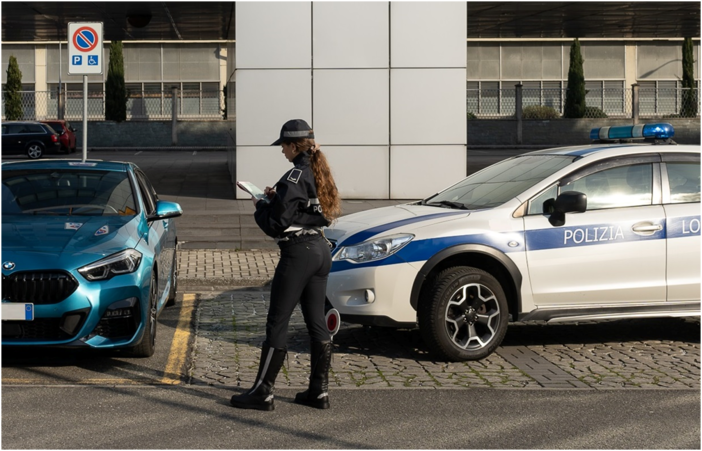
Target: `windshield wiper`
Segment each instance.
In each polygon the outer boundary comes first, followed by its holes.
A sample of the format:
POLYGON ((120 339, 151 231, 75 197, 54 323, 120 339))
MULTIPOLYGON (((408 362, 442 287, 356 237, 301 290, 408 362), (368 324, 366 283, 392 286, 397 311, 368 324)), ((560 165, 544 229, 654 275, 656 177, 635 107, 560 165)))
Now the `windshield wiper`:
POLYGON ((426 203, 423 205, 442 207, 447 208, 464 210, 468 210, 468 208, 464 204, 457 202, 442 200, 443 201, 426 203))

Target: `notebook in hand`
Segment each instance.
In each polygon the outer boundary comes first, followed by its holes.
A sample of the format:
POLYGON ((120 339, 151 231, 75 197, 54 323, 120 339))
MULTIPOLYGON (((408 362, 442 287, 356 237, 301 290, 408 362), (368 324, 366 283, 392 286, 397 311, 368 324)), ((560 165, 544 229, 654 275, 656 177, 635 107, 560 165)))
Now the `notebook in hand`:
POLYGON ((252 196, 258 199, 262 199, 268 202, 268 198, 267 197, 262 190, 252 183, 245 181, 237 181, 237 186, 244 191, 248 193, 252 196))

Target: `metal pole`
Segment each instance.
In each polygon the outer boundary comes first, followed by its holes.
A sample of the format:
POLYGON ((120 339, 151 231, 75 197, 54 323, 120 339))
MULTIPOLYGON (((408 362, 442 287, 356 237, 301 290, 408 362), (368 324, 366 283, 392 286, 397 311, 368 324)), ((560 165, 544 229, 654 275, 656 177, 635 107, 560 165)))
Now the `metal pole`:
POLYGON ((59 120, 62 120, 64 118, 62 108, 62 81, 61 77, 62 67, 62 49, 61 42, 59 39, 59 76, 58 91, 57 114, 59 120))
POLYGON ((172 87, 172 145, 177 147, 177 122, 178 100, 178 87, 172 87))
POLYGON ((88 110, 88 76, 83 74, 83 146, 82 144, 83 156, 82 161, 85 162, 87 158, 87 142, 88 110))
POLYGON ((639 85, 635 83, 636 84, 632 84, 632 124, 637 125, 639 121, 639 113, 640 115, 639 106, 639 85))
POLYGON ((523 116, 523 108, 522 101, 523 97, 522 84, 518 84, 514 86, 516 87, 515 98, 516 103, 515 106, 515 113, 517 124, 517 144, 521 145, 522 143, 523 126, 522 122, 523 116))

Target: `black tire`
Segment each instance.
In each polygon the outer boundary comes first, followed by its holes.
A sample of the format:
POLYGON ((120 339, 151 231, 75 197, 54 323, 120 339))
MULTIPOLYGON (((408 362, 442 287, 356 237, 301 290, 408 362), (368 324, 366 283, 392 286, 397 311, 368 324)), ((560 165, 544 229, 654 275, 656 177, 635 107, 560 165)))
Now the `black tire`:
POLYGON ((166 304, 167 307, 172 306, 176 304, 177 289, 178 281, 178 274, 177 263, 178 265, 177 256, 177 250, 174 250, 174 254, 171 273, 171 280, 172 282, 166 304))
POLYGON ((44 153, 44 146, 39 143, 31 143, 26 147, 26 152, 27 156, 31 159, 38 159, 42 157, 44 153))
POLYGON ((144 334, 140 343, 129 350, 129 354, 135 357, 151 357, 155 351, 155 344, 157 323, 158 311, 157 301, 158 293, 158 289, 156 277, 152 274, 149 300, 148 305, 148 309, 144 334))
POLYGON ((451 361, 479 360, 491 354, 500 345, 506 333, 509 317, 507 300, 499 281, 489 273, 473 267, 453 267, 442 271, 437 277, 428 297, 420 302, 418 313, 419 326, 423 338, 430 351, 440 358, 451 361))

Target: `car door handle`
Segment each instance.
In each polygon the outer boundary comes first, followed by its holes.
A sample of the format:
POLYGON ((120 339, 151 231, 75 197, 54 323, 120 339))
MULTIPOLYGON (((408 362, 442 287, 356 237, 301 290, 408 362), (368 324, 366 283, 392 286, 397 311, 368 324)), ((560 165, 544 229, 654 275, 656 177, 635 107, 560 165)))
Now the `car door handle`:
POLYGON ((632 226, 632 231, 637 234, 646 236, 650 236, 663 229, 662 225, 658 224, 654 224, 650 222, 640 222, 632 226))

